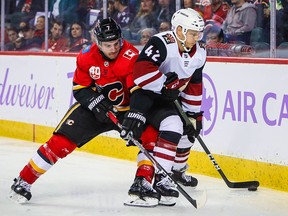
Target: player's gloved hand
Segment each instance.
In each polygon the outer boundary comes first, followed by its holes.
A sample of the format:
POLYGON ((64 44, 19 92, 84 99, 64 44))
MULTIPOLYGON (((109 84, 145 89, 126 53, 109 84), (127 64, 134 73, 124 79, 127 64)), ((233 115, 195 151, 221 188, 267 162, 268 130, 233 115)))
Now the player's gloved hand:
POLYGON ((132 137, 135 139, 139 139, 143 131, 143 127, 146 121, 146 119, 144 115, 140 112, 132 110, 129 110, 125 115, 122 125, 122 129, 120 135, 123 139, 128 140, 132 137))
POLYGON ((166 77, 167 77, 165 83, 164 81, 164 86, 161 91, 162 95, 166 101, 171 102, 175 101, 179 96, 180 91, 178 90, 178 86, 179 82, 178 75, 174 72, 168 72, 166 75, 165 73, 166 77))
POLYGON ((93 112, 95 116, 99 121, 103 123, 107 123, 111 121, 109 117, 107 116, 107 112, 111 111, 114 113, 118 112, 117 111, 116 109, 113 109, 113 105, 107 100, 103 94, 100 94, 96 96, 92 96, 88 101, 88 109, 89 109, 93 112))
POLYGON ((197 113, 193 112, 186 112, 187 115, 189 119, 192 124, 192 125, 188 126, 184 129, 184 134, 186 134, 188 135, 188 139, 193 143, 195 141, 195 137, 198 137, 199 134, 202 129, 202 123, 203 111, 197 113), (191 126, 193 125, 193 127, 191 126), (193 139, 194 137, 194 141, 193 139))
POLYGON ((188 136, 188 140, 192 143, 196 142, 195 141, 195 137, 190 135, 186 135, 188 136))

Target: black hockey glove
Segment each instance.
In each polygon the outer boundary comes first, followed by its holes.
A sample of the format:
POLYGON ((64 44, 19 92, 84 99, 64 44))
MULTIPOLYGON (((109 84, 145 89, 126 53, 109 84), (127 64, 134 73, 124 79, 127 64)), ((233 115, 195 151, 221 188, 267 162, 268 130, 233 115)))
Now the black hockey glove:
POLYGON ((191 112, 186 112, 187 115, 189 119, 192 124, 193 125, 186 126, 184 130, 184 134, 187 134, 189 140, 193 143, 195 141, 195 137, 198 137, 199 134, 202 129, 202 123, 203 111, 197 113, 191 112))
POLYGON ((111 121, 107 114, 108 111, 112 111, 113 113, 117 112, 114 108, 113 110, 113 105, 107 100, 103 94, 99 94, 99 95, 89 98, 88 103, 88 109, 90 109, 94 114, 96 118, 97 119, 101 122, 103 123, 107 123, 111 121))
POLYGON ((131 110, 126 113, 123 121, 122 128, 120 135, 123 139, 127 140, 131 137, 135 138, 133 139, 138 139, 140 138, 143 131, 143 127, 146 121, 146 119, 144 115, 140 112, 131 110))
POLYGON ((168 72, 166 75, 165 73, 166 77, 167 77, 165 83, 164 81, 164 86, 161 91, 162 95, 163 96, 165 101, 172 102, 176 100, 179 96, 180 91, 177 89, 179 82, 178 75, 174 72, 168 72))

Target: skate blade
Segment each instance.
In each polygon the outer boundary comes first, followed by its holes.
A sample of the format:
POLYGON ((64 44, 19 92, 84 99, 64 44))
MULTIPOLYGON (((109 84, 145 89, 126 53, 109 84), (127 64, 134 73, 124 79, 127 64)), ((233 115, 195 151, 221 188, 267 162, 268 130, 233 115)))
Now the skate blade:
POLYGON ((8 196, 8 200, 9 199, 14 202, 18 204, 23 204, 29 201, 23 196, 16 193, 12 190, 11 190, 8 196))
POLYGON ((126 206, 141 207, 149 207, 147 208, 156 207, 158 204, 158 199, 149 197, 144 197, 142 200, 139 196, 133 195, 128 195, 128 199, 124 201, 124 205, 126 206))
POLYGON ((161 196, 161 198, 159 202, 159 205, 166 206, 174 206, 176 203, 176 197, 165 196, 161 196))

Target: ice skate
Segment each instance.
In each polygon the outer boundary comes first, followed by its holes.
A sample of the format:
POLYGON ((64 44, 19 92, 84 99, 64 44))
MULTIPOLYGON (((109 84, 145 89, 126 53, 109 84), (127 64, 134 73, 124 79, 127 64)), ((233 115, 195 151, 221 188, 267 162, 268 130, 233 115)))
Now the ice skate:
POLYGON ((13 185, 11 186, 11 190, 9 194, 9 199, 10 199, 15 202, 21 204, 25 203, 31 199, 32 195, 30 191, 31 187, 31 184, 28 183, 21 178, 19 177, 16 179, 15 177, 13 185))
POLYGON ((176 198, 180 197, 179 196, 179 193, 176 188, 175 184, 172 183, 169 177, 168 177, 163 174, 156 174, 155 177, 154 186, 153 184, 154 189, 160 193, 161 197, 160 202, 159 200, 159 205, 172 206, 174 206, 176 203, 176 198))
POLYGON ((181 184, 185 186, 189 186, 195 188, 198 184, 198 180, 190 175, 186 175, 185 171, 188 169, 188 166, 185 166, 183 169, 179 170, 173 170, 172 168, 172 176, 174 180, 181 184))
POLYGON ((136 177, 133 183, 128 192, 128 198, 124 203, 124 205, 130 206, 143 207, 153 207, 157 206, 160 199, 160 195, 157 191, 153 189, 152 185, 143 177, 136 177))

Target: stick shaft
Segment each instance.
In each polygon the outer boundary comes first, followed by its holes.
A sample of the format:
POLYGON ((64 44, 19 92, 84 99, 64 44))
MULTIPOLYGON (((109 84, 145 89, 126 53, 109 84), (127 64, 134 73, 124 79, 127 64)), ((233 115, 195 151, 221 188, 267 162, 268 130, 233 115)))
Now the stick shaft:
MULTIPOLYGON (((198 207, 197 200, 193 199, 169 174, 157 161, 139 142, 132 137, 128 138, 133 142, 148 159, 162 172, 171 179, 176 186, 180 193, 196 208, 198 207)), ((108 112, 107 114, 114 124, 120 129, 122 129, 122 126, 115 115, 112 112, 108 112)))
MULTIPOLYGON (((200 136, 199 134, 196 138, 208 156, 215 168, 219 173, 226 184, 229 188, 242 188, 257 187, 259 186, 259 182, 257 181, 252 181, 236 182, 232 182, 228 180, 228 179, 222 170, 209 150, 200 136)), ((182 118, 184 119, 186 126, 191 125, 189 126, 193 126, 188 117, 177 100, 175 100, 174 103, 176 106, 182 118)))

